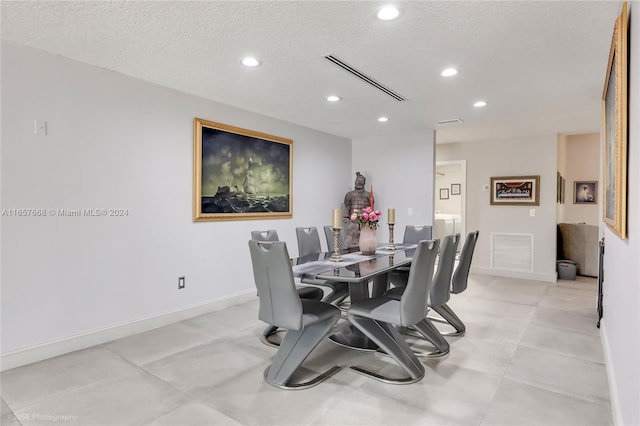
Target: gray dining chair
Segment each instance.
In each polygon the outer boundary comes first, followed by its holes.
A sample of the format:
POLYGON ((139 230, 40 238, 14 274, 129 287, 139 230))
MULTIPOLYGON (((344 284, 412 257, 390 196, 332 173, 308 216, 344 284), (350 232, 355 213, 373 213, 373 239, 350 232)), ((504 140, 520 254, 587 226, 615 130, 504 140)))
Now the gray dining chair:
POLYGON ((259 241, 279 241, 279 237, 277 231, 274 229, 270 229, 265 231, 257 230, 251 231, 251 239, 259 241))
POLYGON ((331 331, 340 318, 340 311, 337 307, 317 300, 301 299, 297 292, 286 244, 280 241, 266 242, 250 240, 249 245, 255 283, 259 297, 259 319, 277 328, 284 328, 286 332, 271 365, 265 369, 264 378, 269 384, 284 389, 299 389, 314 386, 325 380, 342 368, 335 366, 308 381, 301 383, 291 383, 291 378, 298 368, 316 347, 331 331))
MULTIPOLYGON (((297 291, 301 298, 304 298, 316 300, 321 300, 324 296, 324 292, 320 289, 316 287, 310 286, 297 286, 297 291)), ((251 239, 259 241, 279 241, 277 230, 272 229, 264 231, 251 231, 251 239)))
MULTIPOLYGON (((437 269, 433 279, 427 303, 428 310, 438 308, 446 304, 450 296, 450 286, 455 260, 456 253, 460 238, 459 234, 445 236, 440 250, 437 269)), ((423 357, 440 357, 444 356, 450 352, 450 345, 433 323, 431 318, 426 315, 424 319, 410 328, 418 332, 417 333, 407 332, 407 334, 424 339, 435 347, 435 351, 415 351, 416 355, 423 357)), ((385 296, 390 298, 399 299, 406 290, 404 286, 397 286, 388 291, 385 296)))
POLYGON ((322 252, 321 243, 319 235, 317 228, 312 226, 313 227, 296 227, 296 234, 298 246, 298 256, 301 257, 308 255, 322 252))
MULTIPOLYGON (((300 299, 321 300, 324 296, 324 292, 320 288, 313 286, 295 286, 300 299)), ((257 230, 251 231, 251 239, 258 241, 279 241, 278 232, 271 228, 270 230, 262 231, 257 230)), ((278 327, 270 325, 266 327, 261 336, 261 341, 267 345, 276 347, 280 344, 269 338, 278 332, 278 327)))
POLYGON ((432 227, 428 225, 406 225, 403 238, 403 243, 408 244, 417 244, 419 241, 432 239, 432 227))
MULTIPOLYGON (((468 283, 468 278, 474 251, 479 235, 479 230, 467 234, 465 241, 460 254, 458 265, 453 273, 450 292, 453 294, 458 294, 466 290, 468 283)), ((466 331, 466 326, 462 321, 446 303, 439 306, 434 307, 434 311, 442 318, 440 319, 429 318, 437 321, 447 323, 455 329, 455 332, 444 332, 443 335, 448 336, 462 336, 466 331)))
POLYGON ((433 276, 434 264, 438 249, 438 241, 432 240, 419 242, 412 262, 406 287, 399 300, 393 298, 381 297, 359 301, 352 304, 348 312, 348 320, 363 333, 377 344, 380 349, 392 357, 407 373, 408 377, 399 379, 386 377, 358 366, 351 366, 353 370, 383 382, 399 384, 417 382, 424 377, 425 369, 396 327, 411 327, 423 320, 427 313, 427 302, 433 276))
MULTIPOLYGON (((417 244, 419 241, 432 239, 432 227, 428 225, 406 225, 405 228, 402 242, 405 244, 417 244)), ((392 271, 390 275, 392 282, 397 281, 406 282, 410 266, 397 268, 392 271)))
MULTIPOLYGON (((316 227, 297 227, 296 232, 298 247, 298 255, 301 257, 322 252, 320 239, 318 231, 316 227)), ((323 301, 332 304, 337 305, 344 301, 349 296, 349 287, 347 282, 331 282, 318 279, 302 278, 301 283, 326 287, 330 289, 330 293, 323 298, 323 301)))

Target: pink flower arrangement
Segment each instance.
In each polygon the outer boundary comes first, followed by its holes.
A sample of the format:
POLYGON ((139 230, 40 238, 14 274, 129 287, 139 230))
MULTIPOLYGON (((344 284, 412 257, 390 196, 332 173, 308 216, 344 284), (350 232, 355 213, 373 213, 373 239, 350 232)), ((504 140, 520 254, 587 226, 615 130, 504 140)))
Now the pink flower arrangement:
POLYGON ((377 229, 379 220, 381 216, 381 212, 379 210, 375 210, 371 207, 367 207, 361 210, 354 209, 349 219, 353 222, 357 222, 359 226, 359 229, 362 229, 365 225, 372 229, 377 229))

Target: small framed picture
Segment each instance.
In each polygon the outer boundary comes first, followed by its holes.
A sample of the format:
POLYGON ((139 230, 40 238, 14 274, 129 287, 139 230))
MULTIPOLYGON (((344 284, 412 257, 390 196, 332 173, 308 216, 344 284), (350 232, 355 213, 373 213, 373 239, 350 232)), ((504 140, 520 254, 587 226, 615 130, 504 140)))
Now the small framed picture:
POLYGON ((574 181, 574 204, 597 204, 597 181, 574 181))
POLYGON ((445 199, 449 199, 449 189, 445 188, 441 188, 443 189, 440 189, 440 197, 438 197, 442 200, 445 199))
POLYGON ((451 195, 460 195, 461 191, 461 184, 451 184, 451 195))

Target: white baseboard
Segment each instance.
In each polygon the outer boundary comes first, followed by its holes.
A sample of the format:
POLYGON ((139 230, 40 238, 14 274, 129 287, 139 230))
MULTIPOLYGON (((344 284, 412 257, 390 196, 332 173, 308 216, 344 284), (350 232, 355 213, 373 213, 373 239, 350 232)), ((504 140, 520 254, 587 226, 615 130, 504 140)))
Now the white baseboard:
POLYGON ((622 421, 621 410, 614 373, 611 368, 612 363, 610 351, 610 347, 608 341, 606 323, 603 317, 600 322, 600 333, 608 381, 613 424, 615 426, 622 426, 622 421))
POLYGON ((505 270, 492 268, 482 267, 475 267, 471 266, 471 272, 483 275, 489 275, 503 277, 523 279, 546 282, 557 282, 557 275, 555 272, 552 274, 545 274, 530 272, 526 272, 510 270, 505 270))
POLYGON ((239 304, 250 301, 256 298, 255 290, 248 292, 222 298, 191 306, 174 311, 132 321, 63 338, 58 340, 32 346, 0 355, 0 371, 3 371, 93 346, 131 335, 143 332, 239 304))

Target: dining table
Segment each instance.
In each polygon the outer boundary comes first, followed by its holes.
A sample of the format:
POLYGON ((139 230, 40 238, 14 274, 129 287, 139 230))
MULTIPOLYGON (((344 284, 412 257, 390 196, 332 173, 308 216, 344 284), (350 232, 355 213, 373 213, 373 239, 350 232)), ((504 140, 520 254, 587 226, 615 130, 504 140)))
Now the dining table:
MULTIPOLYGON (((291 259, 293 276, 302 279, 324 280, 330 282, 346 282, 349 286, 349 295, 351 303, 369 298, 382 296, 389 287, 390 283, 390 274, 394 269, 407 267, 411 264, 417 244, 396 244, 394 250, 379 245, 374 254, 366 255, 361 252, 342 253, 340 260, 331 260, 332 253, 322 252, 291 259)), ((329 338, 336 343, 350 348, 364 350, 377 350, 378 346, 349 323, 339 326, 329 338)))

